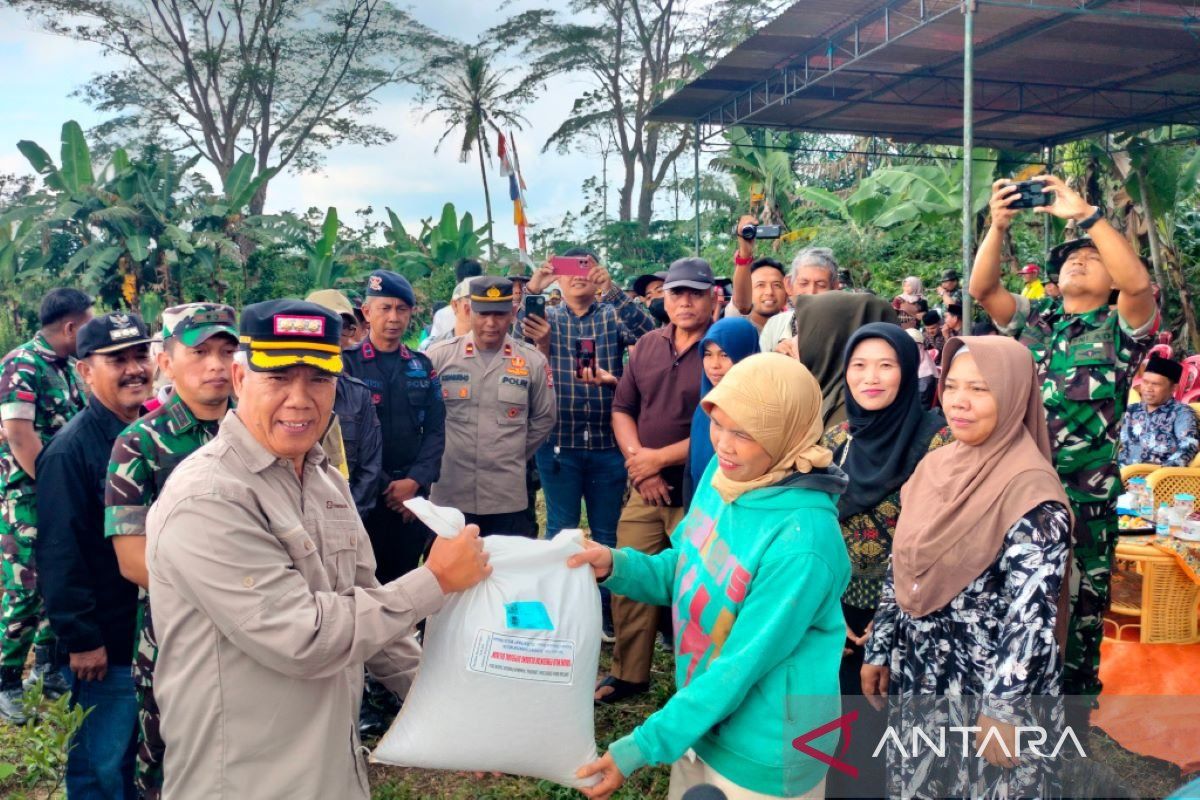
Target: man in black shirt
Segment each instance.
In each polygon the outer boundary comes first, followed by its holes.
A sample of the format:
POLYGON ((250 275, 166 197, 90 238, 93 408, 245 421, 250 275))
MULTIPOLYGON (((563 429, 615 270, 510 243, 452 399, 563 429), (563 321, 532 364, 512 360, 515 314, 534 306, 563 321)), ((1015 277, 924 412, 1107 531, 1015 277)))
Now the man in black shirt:
POLYGON ((138 587, 121 576, 115 550, 104 534, 104 490, 112 445, 126 426, 136 420, 153 389, 149 331, 137 315, 116 313, 94 318, 80 329, 77 339, 78 372, 91 391, 88 406, 71 420, 37 458, 39 535, 34 548, 40 568, 38 578, 48 619, 57 638, 56 659, 71 687, 73 703, 92 709, 72 741, 67 764, 66 787, 70 797, 134 798, 133 772, 137 711, 132 672, 138 587))

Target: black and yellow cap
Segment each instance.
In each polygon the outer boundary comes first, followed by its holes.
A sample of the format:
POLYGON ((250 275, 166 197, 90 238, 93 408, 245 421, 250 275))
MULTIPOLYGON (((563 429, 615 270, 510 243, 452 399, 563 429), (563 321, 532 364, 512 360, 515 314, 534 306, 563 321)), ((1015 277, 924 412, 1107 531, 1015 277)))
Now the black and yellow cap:
POLYGON ((276 371, 299 365, 307 365, 332 374, 341 374, 343 367, 340 344, 342 322, 338 314, 314 303, 296 300, 274 300, 248 305, 243 309, 240 321, 240 347, 248 353, 247 363, 253 371, 276 371))
POLYGON ((513 303, 513 286, 511 281, 505 278, 490 276, 484 276, 470 280, 470 298, 472 311, 479 313, 490 313, 512 311, 513 303))

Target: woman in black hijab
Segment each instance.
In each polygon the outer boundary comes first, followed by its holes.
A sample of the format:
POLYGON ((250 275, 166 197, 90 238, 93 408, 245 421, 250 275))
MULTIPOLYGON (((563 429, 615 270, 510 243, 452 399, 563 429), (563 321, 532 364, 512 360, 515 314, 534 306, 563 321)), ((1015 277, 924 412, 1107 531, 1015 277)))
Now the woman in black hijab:
POLYGON ((834 460, 850 478, 849 489, 839 498, 839 517, 852 565, 852 580, 842 599, 852 654, 846 658, 854 663, 845 665, 844 691, 854 694, 862 657, 862 644, 866 639, 886 574, 892 539, 899 514, 899 490, 926 453, 952 440, 941 410, 927 410, 919 398, 919 351, 907 332, 891 323, 870 323, 859 328, 848 340, 843 356, 847 421, 831 427, 825 435, 825 444, 834 452, 834 460))
MULTIPOLYGON (((940 410, 929 410, 919 401, 919 350, 907 331, 892 323, 874 321, 859 328, 848 339, 842 357, 846 420, 829 427, 822 442, 834 453, 834 462, 849 476, 849 485, 838 504, 839 520, 851 563, 851 580, 841 600, 848 632, 840 672, 841 691, 845 696, 862 694, 860 675, 864 649, 886 577, 893 536, 900 513, 900 489, 927 453, 953 440, 940 410)), ((850 741, 850 763, 874 764, 869 752, 885 724, 884 715, 871 714, 864 703, 858 734, 850 741)), ((830 772, 829 796, 882 796, 882 769, 867 769, 853 785, 842 785, 847 779, 830 772)))

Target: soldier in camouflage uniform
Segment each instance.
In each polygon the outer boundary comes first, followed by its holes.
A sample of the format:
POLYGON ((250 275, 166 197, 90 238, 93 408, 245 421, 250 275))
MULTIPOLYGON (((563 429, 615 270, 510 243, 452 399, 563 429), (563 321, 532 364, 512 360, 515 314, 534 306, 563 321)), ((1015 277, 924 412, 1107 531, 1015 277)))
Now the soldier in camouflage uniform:
POLYGON ((0 716, 20 725, 26 719, 21 702, 23 669, 31 646, 35 647, 36 663, 27 685, 41 677, 47 696, 58 696, 69 689, 52 663, 52 635, 42 612, 32 555, 36 529, 35 460, 44 445, 86 404, 84 388, 74 369, 75 336, 79 328, 91 318, 92 299, 74 289, 54 289, 42 301, 39 316, 41 328, 32 340, 16 348, 0 361, 0 417, 6 434, 0 445, 0 543, 4 557, 0 564, 3 592, 0 608, 4 629, 0 647, 0 716))
POLYGON ((1077 229, 1090 235, 1060 244, 1050 253, 1050 272, 1060 272, 1061 299, 1030 300, 1003 290, 1000 284, 1001 247, 1016 210, 1008 208, 1016 191, 1009 181, 997 181, 991 202, 992 224, 977 253, 970 289, 1002 332, 1016 337, 1030 348, 1042 380, 1042 394, 1058 471, 1072 505, 1074 524, 1072 533, 1071 610, 1063 679, 1065 695, 1095 695, 1100 693, 1099 666, 1103 616, 1108 607, 1111 564, 1117 537, 1115 501, 1120 489, 1117 453, 1119 430, 1133 375, 1160 322, 1146 268, 1125 238, 1105 221, 1103 215, 1055 176, 1042 177, 1054 195, 1053 204, 1038 210, 1076 223, 1077 229), (1113 289, 1119 292, 1114 309, 1109 303, 1113 289))
POLYGON ((134 681, 139 706, 138 749, 135 765, 135 780, 140 797, 153 800, 161 796, 164 747, 159 731, 159 715, 151 684, 158 651, 151 620, 145 555, 146 515, 173 470, 189 455, 215 436, 219 422, 228 408, 231 391, 230 368, 238 343, 235 311, 230 306, 198 303, 173 307, 163 312, 164 351, 158 355, 160 366, 174 386, 165 404, 130 425, 114 443, 105 493, 105 533, 113 542, 123 574, 141 586, 134 665, 134 681))

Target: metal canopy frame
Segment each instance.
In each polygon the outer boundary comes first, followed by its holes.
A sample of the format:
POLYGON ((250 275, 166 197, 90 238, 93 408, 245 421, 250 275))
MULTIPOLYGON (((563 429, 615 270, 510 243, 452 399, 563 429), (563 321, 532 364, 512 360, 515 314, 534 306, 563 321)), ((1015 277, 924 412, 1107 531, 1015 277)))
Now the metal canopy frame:
MULTIPOLYGON (((827 33, 806 32, 807 48, 782 54, 783 60, 762 76, 762 68, 744 67, 732 54, 676 95, 696 89, 691 105, 710 95, 722 96, 699 113, 689 113, 672 95, 650 114, 650 120, 690 123, 693 127, 696 192, 696 252, 700 250, 699 169, 701 144, 733 126, 773 127, 846 134, 881 135, 900 141, 935 144, 961 144, 967 154, 974 149, 977 124, 988 127, 983 140, 988 146, 1035 150, 1052 162, 1056 145, 1107 131, 1174 125, 1200 125, 1200 74, 1181 88, 1139 88, 1154 81, 1195 73, 1200 67, 1200 0, 888 0, 882 3, 816 1, 811 10, 825 19, 841 14, 843 21, 827 33), (1083 17, 1101 19, 1113 24, 1187 32, 1195 47, 1173 49, 1174 55, 1138 70, 1126 70, 1119 81, 1060 81, 975 75, 975 59, 1018 51, 1022 43, 1083 17), (961 52, 912 69, 880 70, 881 54, 902 49, 919 34, 944 33, 953 14, 962 15, 961 52), (1029 19, 1011 26, 981 45, 976 43, 975 28, 980 8, 1006 13, 1029 12, 1029 19), (884 132, 868 114, 856 121, 838 119, 848 108, 865 108, 878 115, 930 109, 929 117, 909 127, 897 123, 884 132), (1057 123, 1054 132, 1030 137, 1028 119, 1057 123), (936 110, 944 113, 952 106, 962 110, 957 124, 937 123, 936 110), (1019 118, 1026 123, 1008 132, 991 126, 1019 118), (803 100, 808 112, 788 115, 789 106, 803 100), (752 71, 759 75, 747 89, 740 75, 752 71), (839 6, 860 8, 862 13, 846 15, 839 6)), ((969 282, 973 256, 973 217, 969 195, 971 159, 964 159, 962 255, 964 281, 969 282)), ((764 30, 777 35, 758 42, 757 56, 796 35, 771 23, 764 30)), ((802 0, 777 19, 779 23, 804 4, 802 0)), ((971 319, 970 296, 964 292, 967 319, 971 319)))

